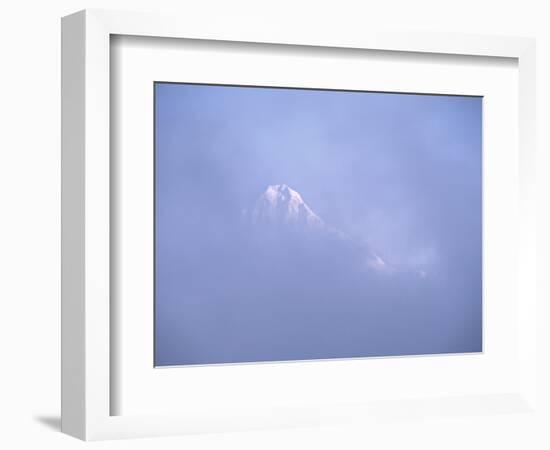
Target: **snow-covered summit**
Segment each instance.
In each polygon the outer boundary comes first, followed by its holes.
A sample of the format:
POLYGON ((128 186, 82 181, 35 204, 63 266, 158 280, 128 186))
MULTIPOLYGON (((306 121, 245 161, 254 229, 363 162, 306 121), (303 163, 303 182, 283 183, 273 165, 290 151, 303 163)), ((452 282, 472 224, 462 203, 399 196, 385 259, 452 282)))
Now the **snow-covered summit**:
POLYGON ((256 202, 251 215, 252 224, 267 224, 303 226, 309 228, 322 228, 324 224, 322 219, 314 213, 312 209, 306 204, 299 193, 285 184, 278 184, 274 185, 269 185, 256 202))
POLYGON ((354 238, 343 232, 325 223, 305 202, 300 194, 286 184, 276 184, 268 186, 256 201, 252 209, 243 211, 247 222, 261 229, 271 229, 275 227, 278 231, 288 230, 306 232, 313 231, 317 238, 326 239, 326 243, 332 246, 336 245, 340 251, 356 258, 359 264, 368 270, 373 270, 377 272, 391 273, 395 270, 376 252, 364 241, 354 238))

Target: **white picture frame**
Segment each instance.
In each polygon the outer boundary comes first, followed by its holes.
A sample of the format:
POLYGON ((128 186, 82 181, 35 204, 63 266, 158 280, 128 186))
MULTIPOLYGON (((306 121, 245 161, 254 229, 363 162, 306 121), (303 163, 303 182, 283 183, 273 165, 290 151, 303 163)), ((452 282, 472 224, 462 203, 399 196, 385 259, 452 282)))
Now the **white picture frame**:
MULTIPOLYGON (((191 17, 175 17, 167 15, 88 10, 65 17, 62 23, 62 126, 62 379, 62 430, 66 433, 87 440, 153 436, 227 430, 241 430, 304 424, 330 423, 348 419, 374 418, 384 409, 360 403, 343 403, 322 409, 313 402, 300 408, 274 407, 272 411, 245 415, 231 414, 232 404, 220 404, 221 413, 113 414, 112 395, 117 386, 113 383, 111 367, 120 355, 112 348, 111 337, 115 334, 110 299, 113 289, 111 277, 111 184, 110 153, 111 139, 110 106, 112 101, 110 89, 110 37, 114 35, 195 39, 193 40, 296 45, 302 48, 327 47, 335 49, 363 49, 384 51, 511 58, 518 62, 519 91, 518 108, 519 158, 517 162, 519 209, 518 222, 517 273, 519 377, 515 391, 468 398, 460 405, 464 414, 495 411, 504 404, 521 411, 536 408, 536 301, 535 278, 536 267, 535 204, 535 44, 533 39, 466 35, 401 33, 370 30, 359 35, 327 32, 320 36, 311 35, 305 30, 283 30, 256 23, 236 29, 227 23, 196 23, 191 17)), ((456 400, 440 399, 437 408, 456 407, 456 400)), ((262 371, 274 370, 267 366, 262 371)), ((351 365, 343 370, 354 370, 351 365)))

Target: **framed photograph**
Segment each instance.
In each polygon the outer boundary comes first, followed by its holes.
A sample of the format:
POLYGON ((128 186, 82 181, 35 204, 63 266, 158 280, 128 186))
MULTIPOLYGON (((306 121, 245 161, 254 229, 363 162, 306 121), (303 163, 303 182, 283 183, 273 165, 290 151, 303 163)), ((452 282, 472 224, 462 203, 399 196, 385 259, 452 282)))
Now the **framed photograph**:
POLYGON ((482 97, 248 86, 188 84, 157 82, 155 86, 155 258, 155 367, 453 353, 482 352, 482 97))
POLYGON ((421 410, 434 416, 495 414, 504 409, 520 414, 536 409, 536 259, 534 190, 535 42, 526 38, 385 32, 307 34, 306 30, 282 30, 265 25, 200 24, 188 18, 92 10, 65 17, 62 23, 63 71, 62 430, 70 435, 89 440, 378 420, 421 410))

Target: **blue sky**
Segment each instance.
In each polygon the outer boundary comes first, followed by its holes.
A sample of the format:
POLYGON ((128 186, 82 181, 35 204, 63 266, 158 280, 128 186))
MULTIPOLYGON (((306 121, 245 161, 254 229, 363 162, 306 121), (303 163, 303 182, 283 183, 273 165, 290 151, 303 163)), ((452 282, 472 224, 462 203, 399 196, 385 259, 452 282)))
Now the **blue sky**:
MULTIPOLYGON (((156 104, 156 365, 168 365, 291 359, 477 351, 481 350, 481 196, 482 98, 472 97, 236 87, 159 83, 155 84, 156 104), (276 286, 267 292, 265 278, 263 286, 245 275, 262 264, 261 258, 305 258, 249 248, 241 215, 271 183, 290 185, 327 224, 367 243, 400 271, 396 278, 383 280, 357 276, 329 284, 313 276, 331 257, 327 254, 324 262, 310 262, 285 275, 286 288, 276 286), (352 327, 351 335, 342 339, 342 326, 352 327), (340 326, 330 319, 342 314, 340 326), (424 279, 415 279, 412 273, 425 273, 424 279), (334 298, 318 298, 330 291, 334 298), (286 336, 294 336, 293 342, 287 342, 286 336)), ((333 274, 343 268, 322 267, 333 274)))

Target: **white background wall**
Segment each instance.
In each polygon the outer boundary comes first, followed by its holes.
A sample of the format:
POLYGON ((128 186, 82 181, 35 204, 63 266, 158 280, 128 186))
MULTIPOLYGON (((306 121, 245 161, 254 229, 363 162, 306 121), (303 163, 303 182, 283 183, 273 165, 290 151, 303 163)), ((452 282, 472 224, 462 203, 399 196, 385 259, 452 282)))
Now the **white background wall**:
MULTIPOLYGON (((11 449, 43 447, 65 449, 82 448, 85 444, 59 433, 60 283, 59 258, 60 170, 60 17, 86 7, 141 10, 177 10, 203 19, 214 13, 235 22, 263 17, 285 26, 288 21, 314 28, 354 27, 359 30, 372 24, 386 23, 389 28, 435 31, 464 31, 476 33, 533 36, 538 38, 539 74, 539 166, 540 201, 539 248, 548 254, 549 242, 543 231, 550 229, 550 159, 548 155, 550 114, 550 15, 543 0, 465 0, 449 2, 441 0, 285 1, 232 0, 226 1, 110 0, 67 1, 7 0, 0 7, 0 252, 0 448, 11 449)), ((479 448, 526 449, 550 448, 548 433, 541 433, 543 422, 505 414, 478 418, 420 419, 406 422, 398 437, 390 424, 382 424, 374 430, 355 426, 261 432, 95 443, 93 448, 188 448, 192 449, 245 448, 395 448, 406 432, 409 448, 439 447, 449 449, 479 448)), ((549 293, 543 267, 539 264, 540 288, 549 293)), ((547 375, 550 353, 546 347, 541 349, 547 355, 541 362, 547 375)), ((549 333, 543 328, 540 335, 548 342, 549 333)))

